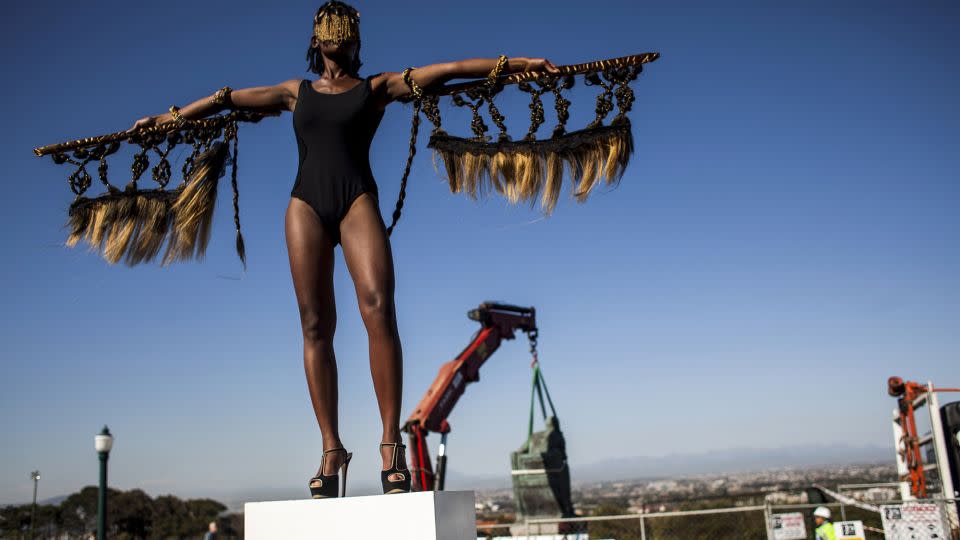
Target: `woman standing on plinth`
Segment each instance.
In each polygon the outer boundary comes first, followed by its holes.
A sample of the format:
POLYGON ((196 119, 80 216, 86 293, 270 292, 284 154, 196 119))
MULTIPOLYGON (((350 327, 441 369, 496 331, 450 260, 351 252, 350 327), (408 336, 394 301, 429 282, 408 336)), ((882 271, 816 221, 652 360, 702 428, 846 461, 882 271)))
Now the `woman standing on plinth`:
MULTIPOLYGON (((386 72, 360 77, 359 11, 340 1, 330 1, 320 7, 314 18, 314 33, 307 52, 309 70, 320 76, 316 81, 292 79, 276 85, 233 90, 227 87, 213 95, 166 114, 140 119, 133 128, 204 117, 232 107, 271 113, 291 111, 299 152, 299 166, 285 218, 285 232, 292 278, 300 314, 304 345, 304 364, 312 405, 321 431, 324 449, 320 467, 308 484, 313 498, 344 496, 350 453, 345 450, 339 437, 337 405, 337 367, 332 344, 336 322, 333 282, 334 248, 339 242, 356 290, 361 315, 368 334, 371 371, 383 426, 380 450, 383 463, 381 477, 384 493, 410 492, 410 478, 400 434, 402 356, 394 303, 394 271, 389 235, 399 215, 404 187, 390 227, 386 227, 379 211, 378 188, 369 164, 369 148, 386 106, 411 91, 400 72, 386 72), (342 486, 338 491, 340 470, 344 472, 342 486)), ((478 58, 423 66, 408 72, 415 84, 423 88, 435 87, 451 79, 484 77, 495 68, 499 60, 478 58)), ((559 71, 551 62, 541 58, 510 58, 502 68, 503 73, 522 71, 559 71)))

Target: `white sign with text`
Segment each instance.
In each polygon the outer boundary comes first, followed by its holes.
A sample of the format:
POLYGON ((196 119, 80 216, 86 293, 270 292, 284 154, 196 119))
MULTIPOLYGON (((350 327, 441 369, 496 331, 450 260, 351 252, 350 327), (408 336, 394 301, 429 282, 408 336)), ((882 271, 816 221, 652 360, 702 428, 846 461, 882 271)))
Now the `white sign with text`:
POLYGON ((804 514, 799 512, 794 513, 774 514, 771 517, 772 522, 773 540, 806 540, 807 536, 806 531, 804 514))
POLYGON ((885 505, 881 507, 881 516, 886 540, 942 540, 946 538, 943 528, 943 522, 940 507, 935 504, 915 502, 906 502, 896 505, 885 505))
POLYGON ((835 535, 837 540, 865 540, 865 533, 862 521, 842 521, 834 523, 835 535))

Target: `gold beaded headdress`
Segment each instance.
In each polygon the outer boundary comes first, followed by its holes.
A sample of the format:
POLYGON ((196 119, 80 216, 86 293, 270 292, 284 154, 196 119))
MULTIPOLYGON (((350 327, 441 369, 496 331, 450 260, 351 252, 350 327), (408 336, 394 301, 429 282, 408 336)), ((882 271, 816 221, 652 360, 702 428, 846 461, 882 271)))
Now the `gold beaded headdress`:
POLYGON ((340 44, 346 41, 359 41, 360 37, 359 28, 359 11, 342 2, 336 0, 332 0, 320 7, 314 19, 314 35, 321 41, 332 41, 340 44))

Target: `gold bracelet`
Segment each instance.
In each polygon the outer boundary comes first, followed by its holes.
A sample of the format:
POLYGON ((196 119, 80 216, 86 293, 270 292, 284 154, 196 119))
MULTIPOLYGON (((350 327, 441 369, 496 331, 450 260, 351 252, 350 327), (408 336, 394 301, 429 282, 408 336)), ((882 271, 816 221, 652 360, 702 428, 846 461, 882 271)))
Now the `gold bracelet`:
POLYGON ((414 68, 409 66, 408 68, 404 69, 402 73, 402 77, 406 84, 410 87, 411 91, 415 98, 420 99, 423 97, 422 89, 418 84, 414 82, 410 73, 414 68))
POLYGON ((169 111, 175 123, 181 126, 186 120, 180 115, 178 106, 171 105, 169 111))
MULTIPOLYGON (((224 86, 215 93, 212 98, 211 101, 213 104, 223 106, 229 98, 230 93, 234 90, 228 86, 224 86)), ((227 106, 230 107, 232 104, 227 106)))
POLYGON ((493 87, 496 83, 497 80, 507 63, 508 59, 507 55, 499 55, 497 63, 488 75, 486 83, 488 87, 493 87))

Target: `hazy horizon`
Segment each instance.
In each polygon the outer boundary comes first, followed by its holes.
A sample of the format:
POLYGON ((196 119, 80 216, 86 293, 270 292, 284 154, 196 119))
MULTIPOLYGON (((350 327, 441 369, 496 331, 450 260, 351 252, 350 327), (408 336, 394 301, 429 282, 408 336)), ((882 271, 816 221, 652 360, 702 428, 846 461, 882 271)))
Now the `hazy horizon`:
MULTIPOLYGON (((571 482, 574 487, 600 482, 649 480, 707 475, 741 474, 772 470, 793 469, 804 470, 828 467, 882 463, 893 450, 880 447, 848 447, 832 448, 811 445, 783 448, 733 448, 720 451, 719 461, 711 458, 713 453, 674 454, 659 456, 626 456, 594 463, 579 463, 574 459, 570 460, 571 482), (808 454, 805 458, 795 459, 798 452, 808 454), (758 454, 763 454, 766 459, 757 463, 758 454), (816 450, 820 455, 809 455, 816 450)), ((211 498, 235 507, 242 502, 303 498, 303 490, 294 486, 266 485, 255 488, 242 490, 232 490, 226 487, 197 491, 176 492, 143 490, 150 496, 174 495, 182 499, 211 498)), ((512 486, 508 464, 499 474, 483 475, 464 474, 454 463, 448 466, 446 490, 471 489, 477 491, 503 489, 512 486)), ((353 495, 369 495, 379 493, 380 485, 369 480, 365 482, 351 481, 349 493, 353 495)), ((60 499, 70 493, 48 495, 37 500, 41 504, 48 504, 51 499, 60 499)), ((111 484, 110 488, 123 490, 144 489, 136 485, 118 486, 111 484)), ((24 504, 29 501, 0 501, 0 505, 24 504)), ((91 482, 77 488, 97 485, 91 482)))

